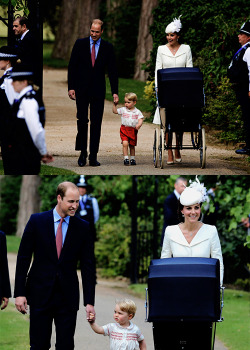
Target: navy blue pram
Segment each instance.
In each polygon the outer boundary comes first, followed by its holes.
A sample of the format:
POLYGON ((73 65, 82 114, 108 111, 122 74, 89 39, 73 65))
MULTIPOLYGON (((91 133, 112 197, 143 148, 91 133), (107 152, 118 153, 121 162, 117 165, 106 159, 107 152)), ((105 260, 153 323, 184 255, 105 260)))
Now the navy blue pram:
POLYGON ((222 321, 221 314, 223 303, 223 292, 221 297, 221 293, 220 280, 219 260, 208 258, 171 258, 152 260, 149 270, 148 283, 148 309, 147 322, 153 322, 154 341, 156 350, 196 350, 194 349, 210 350, 214 348, 215 322, 222 321))
POLYGON ((205 104, 205 100, 203 84, 203 75, 198 68, 168 68, 166 69, 161 69, 157 71, 158 87, 158 91, 157 98, 159 111, 161 122, 160 129, 156 128, 154 135, 153 154, 154 166, 157 167, 159 162, 161 168, 164 168, 164 150, 169 149, 195 149, 200 151, 200 164, 201 168, 205 168, 206 162, 206 153, 205 130, 201 125, 201 120, 203 108, 205 104), (184 132, 191 132, 191 144, 184 145, 182 140, 184 132), (172 146, 173 132, 175 132, 178 139, 178 146, 172 146), (166 134, 169 138, 166 144, 166 134))

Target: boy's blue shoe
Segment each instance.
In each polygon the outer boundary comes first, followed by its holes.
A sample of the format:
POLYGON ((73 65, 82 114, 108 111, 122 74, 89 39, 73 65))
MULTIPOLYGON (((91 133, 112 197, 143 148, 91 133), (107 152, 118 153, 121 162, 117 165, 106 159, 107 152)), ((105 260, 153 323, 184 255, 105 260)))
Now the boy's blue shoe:
POLYGON ((131 159, 130 161, 130 165, 136 165, 136 163, 135 159, 131 159))

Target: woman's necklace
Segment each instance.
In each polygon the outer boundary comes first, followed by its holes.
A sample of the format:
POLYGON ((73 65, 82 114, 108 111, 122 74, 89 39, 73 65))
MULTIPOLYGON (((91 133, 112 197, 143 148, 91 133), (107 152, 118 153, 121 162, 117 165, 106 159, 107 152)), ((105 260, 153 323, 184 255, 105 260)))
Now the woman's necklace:
POLYGON ((197 233, 200 227, 195 228, 197 229, 190 231, 192 232, 187 231, 189 230, 184 228, 183 233, 185 235, 186 235, 191 238, 193 236, 197 233))
POLYGON ((175 47, 175 48, 169 45, 168 46, 171 52, 173 52, 175 54, 178 49, 179 49, 180 45, 176 46, 175 47))

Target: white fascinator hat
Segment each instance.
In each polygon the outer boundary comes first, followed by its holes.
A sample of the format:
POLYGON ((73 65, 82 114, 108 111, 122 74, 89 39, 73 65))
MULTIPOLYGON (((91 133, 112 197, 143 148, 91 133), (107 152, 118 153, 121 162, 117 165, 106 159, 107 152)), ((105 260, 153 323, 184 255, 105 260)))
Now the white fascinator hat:
POLYGON ((176 32, 176 33, 180 32, 180 31, 182 27, 181 20, 180 22, 181 15, 177 18, 179 19, 175 18, 174 18, 172 22, 169 24, 168 25, 165 30, 165 33, 172 33, 176 32))
POLYGON ((203 183, 200 183, 197 174, 196 177, 195 181, 190 180, 190 186, 185 188, 180 197, 180 203, 185 206, 193 205, 197 203, 201 203, 207 201, 208 196, 207 195, 207 190, 203 183))

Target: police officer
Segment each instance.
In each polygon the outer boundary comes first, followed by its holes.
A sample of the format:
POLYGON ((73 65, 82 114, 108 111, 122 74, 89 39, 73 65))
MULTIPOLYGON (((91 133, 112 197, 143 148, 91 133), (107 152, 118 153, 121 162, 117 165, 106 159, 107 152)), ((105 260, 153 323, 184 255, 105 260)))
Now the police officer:
POLYGON ((8 147, 7 145, 8 141, 6 138, 6 129, 8 125, 11 115, 11 107, 17 95, 12 85, 11 72, 16 63, 18 57, 16 53, 16 50, 9 46, 2 46, 0 49, 0 70, 4 71, 3 75, 0 79, 0 107, 1 105, 0 112, 0 137, 2 157, 4 170, 6 174, 7 166, 7 159, 8 147))
POLYGON ((77 210, 76 215, 89 222, 91 231, 93 234, 95 241, 96 239, 96 233, 95 224, 98 220, 99 218, 99 208, 97 200, 93 197, 87 193, 87 189, 88 185, 85 179, 84 175, 80 175, 79 183, 77 183, 78 189, 79 187, 80 197, 79 206, 77 210))
POLYGON ((43 127, 44 113, 44 106, 40 105, 32 85, 33 72, 25 65, 19 64, 12 69, 11 76, 14 89, 18 94, 17 97, 12 106, 11 120, 6 130, 8 146, 8 153, 5 158, 8 158, 8 170, 5 174, 12 175, 21 175, 25 174, 30 175, 34 175, 39 174, 41 162, 46 163, 52 162, 53 158, 47 151, 45 139, 45 132, 43 127))
POLYGON ((246 146, 242 149, 235 150, 237 154, 250 155, 250 21, 246 21, 240 29, 238 37, 241 48, 235 53, 228 69, 228 76, 234 88, 239 105, 240 104, 242 111, 242 116, 244 124, 244 128, 246 136, 246 146))

